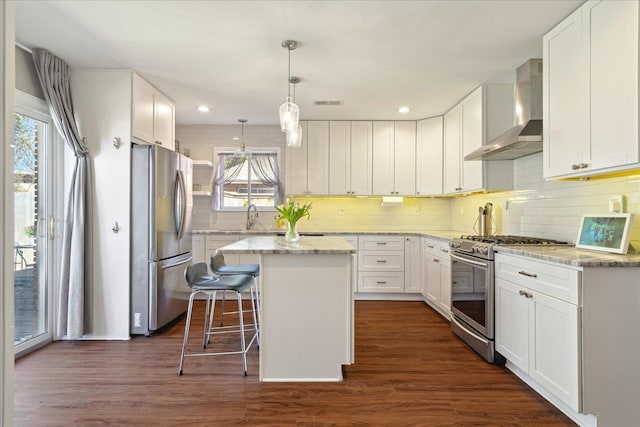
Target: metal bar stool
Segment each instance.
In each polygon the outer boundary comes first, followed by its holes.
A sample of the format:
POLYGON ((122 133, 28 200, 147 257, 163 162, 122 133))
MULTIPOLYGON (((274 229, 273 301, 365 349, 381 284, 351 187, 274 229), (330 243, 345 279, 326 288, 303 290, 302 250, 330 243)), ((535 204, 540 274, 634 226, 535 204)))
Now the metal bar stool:
MULTIPOLYGON (((253 276, 255 289, 255 299, 258 312, 258 325, 261 325, 261 315, 259 293, 257 278, 260 274, 260 264, 226 265, 223 254, 216 250, 210 257, 210 267, 212 272, 218 276, 245 275, 253 276)), ((226 292, 223 292, 223 296, 221 304, 221 315, 220 326, 223 326, 223 321, 225 312, 224 309, 226 292)), ((254 294, 253 290, 250 290, 252 299, 254 298, 254 294)), ((236 312, 227 312, 227 314, 233 314, 236 312)), ((213 317, 211 317, 209 321, 213 321, 213 317)))
POLYGON ((189 301, 185 330, 180 361, 179 375, 183 375, 183 363, 185 357, 235 354, 242 354, 244 375, 247 376, 247 369, 246 354, 258 336, 258 326, 255 306, 252 299, 253 329, 255 333, 247 346, 245 340, 245 332, 244 319, 244 312, 242 308, 242 292, 252 287, 254 280, 252 276, 246 275, 238 275, 219 277, 214 277, 208 274, 207 265, 203 261, 189 265, 185 273, 185 278, 188 285, 192 290, 189 301), (203 347, 205 349, 211 335, 240 331, 241 340, 241 350, 226 352, 207 352, 186 354, 186 349, 193 308, 193 302, 196 295, 201 293, 205 294, 207 298, 204 323, 205 327, 203 347), (233 326, 212 328, 207 326, 210 322, 208 316, 213 317, 216 291, 233 291, 237 295, 239 319, 239 327, 233 326))

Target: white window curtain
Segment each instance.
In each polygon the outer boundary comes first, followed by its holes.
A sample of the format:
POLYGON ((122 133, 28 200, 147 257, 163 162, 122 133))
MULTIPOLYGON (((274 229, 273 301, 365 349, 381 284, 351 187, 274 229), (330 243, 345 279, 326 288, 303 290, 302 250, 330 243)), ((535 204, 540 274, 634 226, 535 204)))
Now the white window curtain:
POLYGON ((90 192, 91 166, 88 149, 80 135, 75 120, 70 85, 70 67, 65 61, 44 49, 37 48, 32 51, 35 68, 54 122, 58 131, 64 138, 68 147, 73 151, 76 159, 65 211, 58 319, 58 335, 68 338, 80 338, 84 335, 86 318, 85 312, 85 288, 90 282, 88 278, 91 271, 91 196, 90 192))
POLYGON ((253 179, 260 182, 265 185, 274 189, 274 205, 281 204, 282 196, 281 184, 277 159, 277 154, 272 152, 256 152, 239 155, 232 153, 219 153, 213 185, 212 198, 212 210, 219 210, 223 208, 224 192, 224 185, 232 183, 237 178, 246 162, 249 161, 251 168, 253 179))
POLYGON ((255 174, 256 178, 263 184, 274 189, 274 203, 277 207, 281 202, 281 186, 277 158, 275 153, 253 153, 250 158, 252 170, 255 174))
POLYGON ((232 156, 234 155, 220 153, 218 159, 213 185, 212 208, 214 210, 219 210, 223 207, 224 193, 224 185, 232 183, 236 179, 245 163, 249 159, 245 156, 232 156))

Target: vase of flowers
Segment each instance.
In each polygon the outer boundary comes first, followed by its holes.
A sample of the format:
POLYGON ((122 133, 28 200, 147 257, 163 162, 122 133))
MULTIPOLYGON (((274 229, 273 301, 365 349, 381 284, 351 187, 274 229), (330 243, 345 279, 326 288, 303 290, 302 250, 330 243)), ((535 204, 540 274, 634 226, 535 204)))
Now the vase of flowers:
POLYGON ((310 218, 310 213, 311 203, 306 203, 302 205, 295 203, 291 200, 286 201, 288 202, 275 207, 280 214, 280 215, 277 221, 278 228, 286 222, 287 226, 287 231, 284 237, 286 242, 292 245, 296 245, 300 238, 300 236, 297 230, 297 223, 302 217, 310 218))
POLYGON ((26 234, 29 238, 32 244, 35 244, 36 234, 36 230, 35 225, 31 225, 24 228, 25 235, 26 234))

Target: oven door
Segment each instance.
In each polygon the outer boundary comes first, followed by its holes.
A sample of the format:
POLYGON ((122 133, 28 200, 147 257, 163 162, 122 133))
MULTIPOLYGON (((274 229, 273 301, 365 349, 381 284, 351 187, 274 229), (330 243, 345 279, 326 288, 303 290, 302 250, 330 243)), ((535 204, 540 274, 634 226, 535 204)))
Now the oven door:
POLYGON ((494 339, 494 262, 454 252, 451 256, 452 298, 452 314, 467 324, 488 339, 494 339))

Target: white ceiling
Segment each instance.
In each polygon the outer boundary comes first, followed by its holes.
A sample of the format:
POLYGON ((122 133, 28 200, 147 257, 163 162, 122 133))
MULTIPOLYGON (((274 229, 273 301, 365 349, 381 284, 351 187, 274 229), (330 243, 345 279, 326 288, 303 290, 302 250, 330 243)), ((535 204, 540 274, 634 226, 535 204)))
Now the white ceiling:
POLYGON ((249 124, 272 124, 278 121, 277 111, 287 94, 287 51, 279 46, 283 39, 299 40, 301 46, 291 53, 292 74, 304 80, 297 85, 296 96, 302 119, 419 119, 441 114, 483 82, 513 82, 516 67, 531 57, 542 57, 542 35, 578 7, 583 0, 321 1, 21 1, 16 2, 16 41, 27 47, 43 47, 66 60, 73 67, 132 68, 176 102, 176 124, 231 124, 241 117, 249 119, 249 124), (315 100, 344 100, 344 106, 315 106, 315 100), (210 105, 211 112, 203 115, 195 109, 200 104, 210 105), (395 111, 401 105, 410 106, 410 113, 401 115, 395 111))

